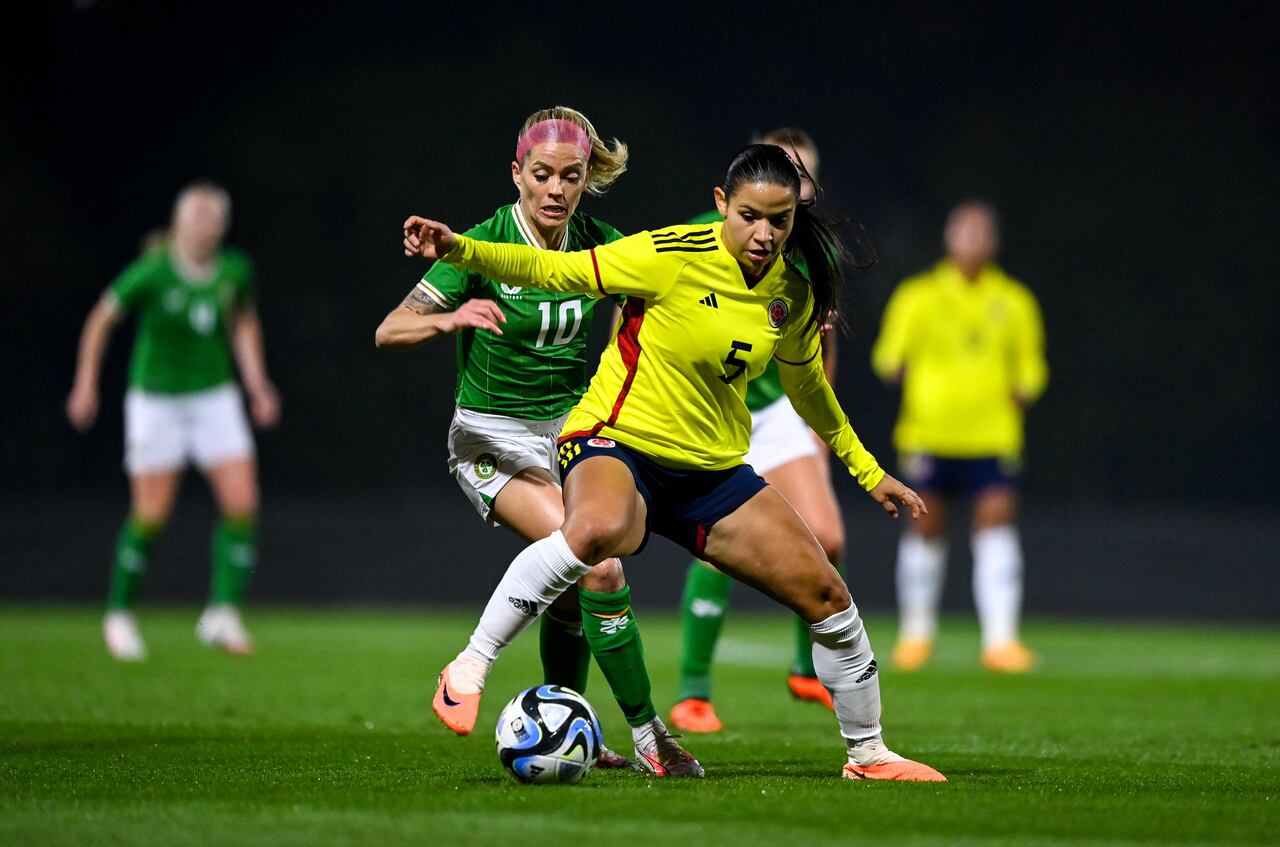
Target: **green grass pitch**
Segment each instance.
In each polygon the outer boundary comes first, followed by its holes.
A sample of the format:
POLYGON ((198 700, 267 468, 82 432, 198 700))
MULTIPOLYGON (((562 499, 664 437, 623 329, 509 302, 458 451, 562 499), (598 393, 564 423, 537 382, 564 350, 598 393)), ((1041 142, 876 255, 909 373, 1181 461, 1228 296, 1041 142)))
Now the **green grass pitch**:
MULTIPOLYGON (((895 749, 941 768, 952 780, 944 785, 851 783, 837 779, 844 754, 831 713, 789 700, 782 683, 791 629, 783 615, 730 615, 716 672, 716 700, 727 731, 685 740, 708 770, 704 781, 661 781, 633 773, 595 771, 582 786, 521 786, 499 769, 490 728, 506 698, 539 680, 535 638, 528 634, 504 656, 491 677, 476 736, 459 740, 436 723, 429 709, 435 672, 464 641, 473 616, 447 612, 252 610, 248 619, 260 647, 257 657, 240 661, 204 650, 191 636, 196 610, 142 610, 152 659, 135 667, 111 663, 102 650, 96 609, 0 607, 0 845, 162 844, 393 845, 704 843, 713 845, 958 844, 1280 844, 1280 632, 1276 628, 1031 622, 1025 635, 1045 658, 1040 672, 1022 678, 996 677, 977 668, 975 627, 968 620, 947 621, 935 664, 916 676, 883 671, 886 738, 895 749)), ((665 711, 674 692, 679 633, 676 618, 639 610, 657 702, 665 711)), ((587 693, 602 716, 607 743, 628 750, 626 728, 596 670, 587 693)), ((890 618, 871 619, 872 641, 887 655, 893 632, 890 618)))

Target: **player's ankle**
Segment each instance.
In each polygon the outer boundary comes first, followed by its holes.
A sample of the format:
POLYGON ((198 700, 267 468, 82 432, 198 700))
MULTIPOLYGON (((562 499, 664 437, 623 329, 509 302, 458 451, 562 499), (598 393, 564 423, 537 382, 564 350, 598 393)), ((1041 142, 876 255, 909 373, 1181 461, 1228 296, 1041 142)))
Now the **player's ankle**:
POLYGON ((883 740, 881 735, 878 734, 869 738, 856 740, 846 739, 849 762, 855 765, 866 766, 901 760, 902 757, 888 749, 883 740))
POLYGON ((486 679, 491 667, 491 662, 485 657, 476 655, 467 648, 462 651, 449 666, 449 678, 452 687, 460 694, 474 694, 483 692, 486 679))

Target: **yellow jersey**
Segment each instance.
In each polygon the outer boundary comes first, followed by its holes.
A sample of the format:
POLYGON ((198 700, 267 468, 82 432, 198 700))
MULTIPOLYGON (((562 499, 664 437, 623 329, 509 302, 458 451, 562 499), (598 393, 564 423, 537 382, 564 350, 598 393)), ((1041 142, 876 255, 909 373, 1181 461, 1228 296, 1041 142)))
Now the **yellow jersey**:
POLYGON ((971 283, 951 260, 943 260, 929 271, 903 281, 890 299, 872 355, 874 370, 884 379, 902 378, 902 404, 894 435, 896 448, 905 452, 925 452, 943 457, 1019 456, 1023 445, 1023 405, 1036 399, 1047 386, 1048 372, 1044 354, 1044 334, 1040 311, 1032 293, 994 264, 988 264, 971 283))
POLYGON ((852 429, 823 373, 818 325, 809 320, 813 299, 808 280, 785 261, 775 261, 759 280, 748 279, 721 239, 721 223, 709 223, 642 232, 590 250, 564 253, 458 237, 458 245, 442 259, 501 282, 593 296, 626 295, 627 301, 619 328, 606 349, 584 397, 569 414, 563 435, 590 434, 613 438, 660 463, 676 469, 720 470, 741 464, 750 444, 751 418, 744 401, 746 382, 762 373, 771 358, 779 363, 784 388, 801 417, 828 443, 866 491, 875 487, 885 474, 852 429))

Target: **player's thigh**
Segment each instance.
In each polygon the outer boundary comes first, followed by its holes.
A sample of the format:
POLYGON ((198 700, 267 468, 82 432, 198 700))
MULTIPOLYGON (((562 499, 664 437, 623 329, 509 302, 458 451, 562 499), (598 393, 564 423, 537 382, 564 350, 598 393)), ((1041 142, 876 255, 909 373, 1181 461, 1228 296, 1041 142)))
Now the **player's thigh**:
POLYGON ((1011 524, 1016 520, 1018 500, 1016 490, 1007 486, 991 486, 975 494, 973 508, 973 529, 978 530, 1011 524))
MULTIPOLYGON (((197 465, 208 477, 214 469, 247 463, 250 474, 249 484, 255 501, 250 509, 256 508, 256 482, 255 447, 241 392, 235 384, 229 383, 184 398, 183 402, 186 412, 184 424, 187 451, 197 465)), ((243 469, 226 473, 235 485, 243 469)))
POLYGON ((727 574, 758 589, 794 610, 812 624, 849 607, 851 601, 846 586, 808 527, 782 495, 767 486, 732 513, 716 522, 708 535, 705 550, 706 558, 727 574))
POLYGON ((607 558, 627 555, 638 549, 645 539, 647 508, 637 488, 631 469, 624 461, 608 456, 593 456, 582 460, 571 469, 564 482, 565 521, 563 531, 570 548, 585 562, 598 562, 607 558))
POLYGON ((811 455, 794 459, 764 474, 765 480, 785 497, 814 534, 830 561, 839 563, 845 547, 845 532, 843 520, 828 476, 822 472, 827 457, 811 455))
MULTIPOLYGON (((492 514, 496 520, 530 542, 541 540, 561 528, 564 522, 564 510, 562 490, 549 471, 541 468, 528 468, 513 476, 493 500, 492 514)), ((579 585, 592 591, 609 592, 621 590, 625 583, 621 564, 617 558, 610 557, 594 565, 589 573, 582 577, 579 585)), ((579 603, 575 586, 558 597, 554 604, 562 608, 576 608, 579 603)))
POLYGON ((259 501, 256 462, 253 457, 244 457, 225 461, 205 469, 204 474, 209 484, 221 514, 231 516, 249 516, 257 513, 259 501))
POLYGON ((182 473, 181 469, 130 474, 131 510, 134 517, 152 524, 164 524, 172 511, 180 485, 182 473))
POLYGON ((529 542, 537 541, 547 537, 560 528, 564 521, 564 508, 561 488, 551 473, 545 468, 531 467, 522 470, 510 478, 493 499, 492 514, 498 522, 529 542))

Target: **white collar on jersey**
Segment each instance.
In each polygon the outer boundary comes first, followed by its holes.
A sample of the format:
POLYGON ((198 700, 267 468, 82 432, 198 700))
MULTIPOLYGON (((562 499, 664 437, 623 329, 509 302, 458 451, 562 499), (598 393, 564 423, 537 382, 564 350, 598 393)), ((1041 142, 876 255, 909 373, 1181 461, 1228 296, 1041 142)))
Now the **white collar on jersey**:
MULTIPOLYGON (((533 229, 524 218, 519 201, 512 205, 513 218, 519 232, 528 246, 542 249, 534 233, 533 229)), ((564 236, 558 249, 563 252, 567 250, 568 230, 566 225, 564 236)))

